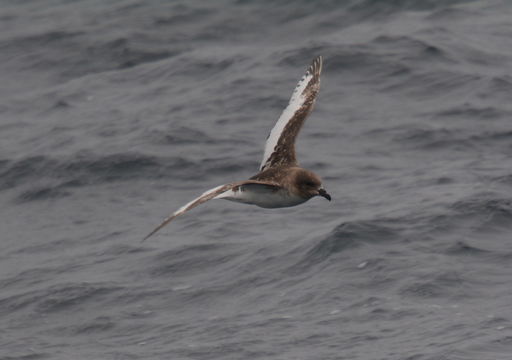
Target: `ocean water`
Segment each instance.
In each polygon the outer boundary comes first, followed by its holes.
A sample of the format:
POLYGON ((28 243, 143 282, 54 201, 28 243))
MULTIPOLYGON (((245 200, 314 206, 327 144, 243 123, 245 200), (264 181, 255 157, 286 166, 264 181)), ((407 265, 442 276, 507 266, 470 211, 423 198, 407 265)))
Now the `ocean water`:
POLYGON ((512 3, 505 0, 446 1, 436 0, 257 1, 253 0, 185 1, 2 0, 0 10, 0 359, 213 359, 510 360, 512 354, 512 3), (179 218, 141 245, 140 240, 171 212, 209 188, 255 175, 263 152, 264 141, 310 61, 319 54, 324 57, 322 86, 316 107, 303 128, 297 146, 300 164, 321 175, 333 201, 317 198, 295 208, 269 210, 223 201, 211 201, 179 218))

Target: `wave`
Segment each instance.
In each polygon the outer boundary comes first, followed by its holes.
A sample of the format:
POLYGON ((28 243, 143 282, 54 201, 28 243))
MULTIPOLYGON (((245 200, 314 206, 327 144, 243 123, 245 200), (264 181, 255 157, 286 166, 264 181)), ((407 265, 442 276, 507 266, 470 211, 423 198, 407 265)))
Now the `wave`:
POLYGON ((441 128, 417 127, 406 126, 395 129, 399 133, 393 137, 394 141, 408 147, 423 150, 445 151, 447 149, 471 149, 475 147, 475 143, 471 141, 470 137, 457 129, 441 128))
POLYGON ((52 31, 41 34, 32 34, 13 37, 5 41, 4 49, 12 54, 23 53, 24 68, 38 72, 44 72, 55 79, 65 81, 91 74, 120 69, 120 70, 173 57, 182 53, 181 47, 172 50, 158 46, 154 46, 145 39, 144 35, 134 34, 126 37, 102 38, 89 38, 87 34, 79 31, 72 32, 60 31, 52 31))
POLYGON ((405 297, 428 298, 442 298, 461 299, 466 298, 472 292, 471 287, 472 283, 471 279, 467 279, 459 273, 446 271, 433 276, 429 274, 429 279, 423 280, 409 281, 410 284, 403 286, 399 291, 400 294, 405 297))
POLYGON ((301 260, 292 267, 299 268, 303 270, 319 264, 336 255, 359 247, 365 244, 386 242, 401 238, 401 230, 397 228, 392 224, 394 221, 389 222, 386 220, 365 220, 345 222, 335 227, 330 233, 315 240, 312 246, 305 250, 301 260))
MULTIPOLYGON (((422 11, 448 8, 454 5, 466 2, 465 0, 449 0, 441 2, 434 0, 391 0, 383 2, 379 0, 338 1, 328 0, 318 0, 314 1, 302 0, 296 2, 298 8, 304 8, 309 9, 308 13, 323 11, 324 12, 331 12, 337 10, 341 10, 352 16, 359 14, 364 15, 367 19, 371 14, 376 18, 382 16, 404 11, 422 11)), ((268 0, 263 1, 259 0, 236 0, 234 4, 241 5, 259 4, 265 2, 266 6, 275 5, 275 2, 268 0)), ((286 2, 282 5, 289 7, 286 2)))
POLYGON ((494 119, 498 119, 511 116, 510 112, 504 109, 498 108, 493 106, 489 106, 479 107, 479 106, 467 103, 464 104, 453 106, 447 109, 441 110, 434 113, 429 112, 426 116, 438 118, 446 118, 453 119, 453 118, 466 120, 469 119, 482 120, 482 121, 494 119))
POLYGON ((487 250, 471 245, 464 241, 457 241, 446 249, 445 253, 451 255, 474 256, 479 256, 491 254, 491 251, 487 250))
MULTIPOLYGON (((46 156, 36 156, 28 157, 18 160, 0 160, 0 191, 16 187, 26 187, 18 197, 20 202, 60 197, 68 195, 67 190, 78 187, 121 181, 130 181, 138 179, 156 179, 169 178, 181 180, 190 180, 192 171, 198 177, 227 174, 245 169, 245 166, 219 158, 212 159, 208 158, 194 161, 181 157, 161 157, 136 153, 129 153, 102 155, 91 153, 81 153, 65 158, 57 158, 46 156)), ((193 140, 183 138, 182 142, 189 142, 193 140)))
POLYGON ((398 36, 384 35, 379 35, 370 42, 372 48, 375 52, 379 49, 389 56, 392 56, 393 52, 398 51, 397 57, 402 61, 413 62, 417 67, 420 62, 428 62, 431 66, 433 61, 448 64, 456 63, 455 59, 451 59, 451 55, 440 46, 429 42, 423 39, 415 38, 411 36, 402 35, 398 36))
MULTIPOLYGON (((116 154, 101 156, 90 153, 82 153, 63 159, 54 158, 47 156, 34 156, 14 161, 3 161, 0 165, 0 177, 3 183, 3 189, 12 187, 44 177, 66 180, 64 184, 68 186, 79 186, 85 183, 118 180, 130 176, 135 176, 139 173, 154 169, 166 162, 160 158, 136 153, 116 154)), ((176 166, 185 166, 189 164, 182 158, 165 159, 176 166)))
POLYGON ((454 220, 467 223, 471 222, 471 228, 475 230, 506 230, 512 228, 512 199, 503 197, 498 194, 492 193, 479 193, 454 203, 449 207, 454 213, 454 220))
POLYGON ((199 165, 180 157, 159 157, 135 153, 114 154, 102 156, 89 153, 82 153, 66 158, 55 158, 47 156, 36 156, 28 157, 18 160, 4 160, 0 162, 0 190, 4 190, 17 187, 21 188, 21 193, 17 196, 17 201, 22 202, 62 197, 69 195, 68 189, 97 184, 146 178, 159 178, 171 175, 175 178, 186 179, 189 168, 199 167, 199 165))
POLYGON ((178 248, 166 251, 155 256, 152 262, 155 266, 150 271, 152 276, 162 276, 166 277, 170 275, 177 276, 177 274, 186 274, 193 273, 212 266, 218 266, 232 260, 242 253, 238 251, 238 247, 230 244, 220 243, 214 244, 187 245, 178 248))
MULTIPOLYGON (((449 150, 481 151, 479 149, 486 149, 495 148, 501 146, 508 146, 512 137, 512 131, 507 129, 493 130, 473 130, 454 127, 433 127, 426 125, 404 125, 398 127, 387 129, 372 130, 371 133, 375 134, 380 133, 390 133, 394 142, 410 148, 420 150, 437 151, 441 152, 449 150)), ((488 113, 488 116, 494 116, 498 113, 488 113)), ((464 115, 457 113, 452 114, 458 117, 464 115)), ((473 116, 479 116, 474 113, 473 116)), ((468 114, 468 117, 472 115, 468 114)))
POLYGON ((377 15, 377 13, 387 14, 394 13, 401 11, 425 11, 430 10, 430 11, 442 8, 446 8, 450 6, 466 2, 463 0, 450 0, 441 2, 434 0, 393 0, 384 2, 377 0, 364 0, 355 2, 351 7, 351 11, 363 11, 368 13, 377 15))
POLYGON ((48 287, 19 294, 3 296, 0 300, 0 308, 2 312, 7 313, 14 312, 23 309, 31 309, 35 313, 44 313, 75 309, 80 307, 86 302, 94 300, 96 302, 101 301, 107 295, 122 289, 121 287, 115 285, 103 283, 68 283, 48 287))
POLYGON ((404 242, 408 243, 413 240, 436 243, 441 239, 455 239, 443 244, 439 243, 438 248, 426 251, 440 252, 449 255, 466 255, 486 257, 502 257, 508 259, 512 253, 499 254, 495 251, 468 244, 464 237, 470 232, 489 233, 489 231, 498 231, 508 233, 512 227, 512 199, 504 198, 492 193, 477 194, 451 204, 445 209, 440 208, 436 213, 409 214, 396 218, 389 218, 383 217, 370 220, 359 220, 343 223, 337 226, 328 234, 316 239, 306 248, 302 246, 294 251, 302 252, 301 259, 292 267, 303 271, 342 253, 350 253, 361 246, 385 244, 392 242, 404 242))

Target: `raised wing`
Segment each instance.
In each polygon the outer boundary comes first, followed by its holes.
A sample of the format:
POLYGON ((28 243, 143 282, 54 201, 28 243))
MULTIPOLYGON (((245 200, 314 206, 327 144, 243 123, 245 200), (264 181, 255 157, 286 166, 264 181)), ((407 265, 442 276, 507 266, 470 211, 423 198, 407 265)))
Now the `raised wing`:
POLYGON ((293 93, 288 105, 283 112, 269 135, 266 142, 264 154, 260 167, 260 172, 270 167, 285 165, 294 165, 297 163, 295 150, 295 140, 307 116, 313 108, 314 103, 320 87, 320 76, 322 68, 322 57, 318 56, 313 61, 302 78, 298 83, 293 93))
POLYGON ((221 194, 233 188, 234 184, 227 184, 218 186, 205 192, 200 196, 191 201, 180 208, 163 220, 163 222, 144 238, 142 241, 144 241, 173 220, 175 218, 181 215, 195 207, 207 201, 212 199, 221 194))

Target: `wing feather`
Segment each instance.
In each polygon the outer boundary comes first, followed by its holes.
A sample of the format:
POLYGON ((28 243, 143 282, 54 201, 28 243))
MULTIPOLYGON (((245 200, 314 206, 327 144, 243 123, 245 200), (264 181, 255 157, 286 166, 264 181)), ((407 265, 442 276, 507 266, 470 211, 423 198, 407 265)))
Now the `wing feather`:
POLYGON ((199 205, 205 202, 214 198, 220 194, 231 189, 235 184, 224 184, 226 185, 221 185, 207 191, 198 197, 181 207, 166 218, 164 219, 162 223, 146 236, 142 241, 144 241, 173 220, 175 218, 181 215, 199 205))
POLYGON ((225 199, 235 201, 239 201, 241 197, 236 195, 242 192, 249 190, 255 194, 266 194, 275 192, 281 190, 282 186, 273 181, 268 181, 254 180, 250 179, 236 183, 227 191, 220 194, 215 197, 217 199, 225 199))
POLYGON ((269 135, 266 142, 264 154, 260 167, 260 171, 279 165, 292 165, 297 164, 295 150, 295 140, 307 116, 313 108, 314 103, 320 87, 320 76, 322 68, 322 57, 318 56, 313 61, 302 78, 298 83, 292 95, 288 105, 284 110, 269 135))
POLYGON ((172 221, 172 220, 190 210, 207 201, 214 199, 221 199, 225 198, 229 200, 233 192, 239 191, 241 187, 251 187, 252 190, 258 192, 258 187, 263 191, 276 191, 282 188, 274 182, 253 180, 242 181, 218 186, 207 191, 181 207, 163 220, 161 224, 159 225, 145 237, 142 241, 143 242, 172 221))

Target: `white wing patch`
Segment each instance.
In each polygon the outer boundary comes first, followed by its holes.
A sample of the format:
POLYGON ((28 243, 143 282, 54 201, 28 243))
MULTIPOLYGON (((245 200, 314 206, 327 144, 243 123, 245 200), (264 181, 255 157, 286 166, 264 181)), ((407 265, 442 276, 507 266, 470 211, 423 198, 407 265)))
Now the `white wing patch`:
POLYGON ((308 70, 298 83, 293 92, 287 107, 284 110, 269 134, 265 146, 264 155, 260 167, 260 172, 264 168, 270 157, 274 151, 283 132, 288 122, 292 119, 294 115, 303 105, 307 97, 305 96, 304 91, 314 75, 310 70, 312 69, 308 67, 308 70))
POLYGON ((155 233, 170 222, 175 218, 181 215, 191 209, 205 202, 214 198, 220 194, 228 190, 232 187, 232 184, 228 184, 224 185, 221 185, 209 190, 208 190, 198 197, 181 207, 163 220, 163 222, 144 238, 142 241, 144 241, 155 233))
POLYGON ((204 197, 206 197, 209 195, 214 193, 226 185, 221 185, 206 191, 198 197, 186 204, 181 207, 177 210, 171 215, 168 217, 175 217, 180 215, 187 211, 193 204, 204 197))

